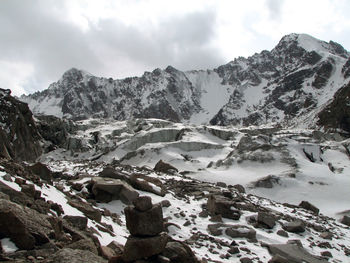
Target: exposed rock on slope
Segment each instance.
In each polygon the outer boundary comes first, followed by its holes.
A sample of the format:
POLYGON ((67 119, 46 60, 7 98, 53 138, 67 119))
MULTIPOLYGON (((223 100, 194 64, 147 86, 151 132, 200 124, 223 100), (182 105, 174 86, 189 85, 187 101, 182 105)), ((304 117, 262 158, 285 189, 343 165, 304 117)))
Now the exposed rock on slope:
POLYGON ((0 156, 16 160, 34 161, 42 152, 39 140, 41 139, 33 119, 32 113, 27 104, 17 100, 10 95, 10 90, 6 90, 0 89, 0 156))

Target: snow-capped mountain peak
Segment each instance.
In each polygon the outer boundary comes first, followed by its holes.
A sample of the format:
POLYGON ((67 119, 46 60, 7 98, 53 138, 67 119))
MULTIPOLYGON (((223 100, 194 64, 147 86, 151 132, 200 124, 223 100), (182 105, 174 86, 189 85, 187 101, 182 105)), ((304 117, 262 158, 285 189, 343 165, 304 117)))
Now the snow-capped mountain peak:
POLYGON ((222 125, 230 124, 243 126, 276 123, 286 126, 315 126, 318 120, 317 115, 328 104, 339 89, 347 84, 350 70, 349 53, 340 45, 332 41, 328 43, 305 34, 291 34, 283 37, 275 48, 270 51, 263 51, 248 58, 240 57, 213 70, 190 71, 184 72, 169 65, 166 69, 156 69, 151 72, 145 72, 142 76, 115 80, 111 78, 99 78, 81 70, 71 69, 64 73, 60 80, 50 85, 49 89, 21 98, 28 103, 35 114, 49 114, 76 119, 85 119, 90 117, 107 118, 122 120, 133 118, 160 118, 178 122, 207 123, 222 125))

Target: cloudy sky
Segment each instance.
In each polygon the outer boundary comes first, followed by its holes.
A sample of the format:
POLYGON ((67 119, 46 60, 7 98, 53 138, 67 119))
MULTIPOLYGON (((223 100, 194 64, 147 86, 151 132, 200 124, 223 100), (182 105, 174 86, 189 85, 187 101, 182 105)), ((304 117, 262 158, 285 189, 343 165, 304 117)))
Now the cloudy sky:
POLYGON ((0 0, 0 88, 11 89, 14 95, 33 92, 47 88, 49 84, 59 79, 65 71, 73 67, 85 70, 97 76, 119 78, 142 75, 143 72, 172 65, 181 70, 213 68, 230 61, 239 56, 248 56, 265 49, 271 50, 284 35, 291 33, 306 33, 323 40, 334 40, 350 51, 350 0, 203 0, 95 0, 0 0))

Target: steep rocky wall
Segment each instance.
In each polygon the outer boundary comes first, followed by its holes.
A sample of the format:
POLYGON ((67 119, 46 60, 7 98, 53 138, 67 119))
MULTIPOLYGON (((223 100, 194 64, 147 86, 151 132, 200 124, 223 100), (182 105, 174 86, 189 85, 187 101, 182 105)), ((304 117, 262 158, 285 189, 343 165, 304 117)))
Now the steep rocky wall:
POLYGON ((27 104, 19 101, 10 95, 10 90, 0 89, 0 156, 11 159, 22 161, 34 161, 42 152, 39 141, 41 138, 35 125, 32 113, 27 104))

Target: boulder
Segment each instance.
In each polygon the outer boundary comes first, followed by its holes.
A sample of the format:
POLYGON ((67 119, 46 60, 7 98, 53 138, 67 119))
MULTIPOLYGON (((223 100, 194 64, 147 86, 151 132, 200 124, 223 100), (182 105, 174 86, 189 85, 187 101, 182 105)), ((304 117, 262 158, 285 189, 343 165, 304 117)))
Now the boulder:
POLYGON ((239 220, 240 216, 240 211, 235 208, 235 202, 230 200, 230 199, 219 195, 215 195, 213 194, 209 196, 207 203, 207 208, 210 214, 215 215, 216 215, 220 214, 222 217, 231 219, 235 220, 239 220))
POLYGON ((295 233, 301 233, 305 231, 305 225, 303 221, 299 220, 297 220, 283 224, 283 226, 282 226, 285 231, 295 233))
POLYGON ((233 225, 226 228, 225 233, 226 234, 231 237, 234 238, 245 238, 249 240, 256 240, 256 231, 253 229, 247 226, 241 225, 233 225))
POLYGON ((165 248, 161 255, 169 259, 171 263, 197 263, 198 261, 190 247, 184 243, 180 241, 176 241, 172 240, 167 243, 165 248))
MULTIPOLYGON (((313 255, 303 248, 295 244, 271 244, 267 245, 269 251, 273 256, 277 255, 284 259, 289 260, 285 262, 298 263, 306 262, 311 263, 324 263, 328 262, 328 261, 321 258, 313 255)), ((275 262, 277 261, 273 261, 271 262, 275 262)))
POLYGON ((73 263, 82 263, 80 262, 89 263, 107 263, 107 261, 95 254, 89 251, 85 250, 67 248, 63 248, 54 254, 51 258, 52 262, 59 263, 64 263, 68 262, 73 263))
POLYGON ((110 259, 116 256, 116 254, 113 249, 107 246, 102 246, 100 247, 101 255, 102 257, 109 260, 110 259))
POLYGON ((159 179, 148 176, 141 174, 132 174, 129 179, 130 184, 136 189, 143 191, 149 192, 161 196, 165 196, 165 192, 166 190, 163 184, 159 179))
POLYGON ((67 215, 69 216, 64 216, 63 219, 65 219, 67 221, 73 226, 79 230, 85 230, 87 226, 88 221, 87 217, 79 216, 73 216, 67 215))
POLYGON ((102 202, 109 202, 112 200, 120 200, 126 204, 131 204, 133 200, 134 200, 140 195, 135 189, 125 182, 118 179, 102 178, 97 177, 92 179, 92 192, 94 195, 96 200, 102 202))
POLYGON ((350 226, 350 216, 344 215, 340 222, 345 225, 350 226))
POLYGON ((95 209, 88 203, 87 203, 80 201, 71 200, 67 203, 70 205, 76 208, 83 213, 89 218, 98 222, 100 222, 102 217, 101 213, 99 210, 95 209))
POLYGON ((32 171, 32 172, 38 176, 43 180, 48 181, 46 182, 52 183, 53 176, 51 170, 44 164, 40 162, 38 162, 28 168, 32 171))
POLYGON ((155 165, 154 170, 154 171, 158 172, 167 173, 172 173, 174 171, 178 172, 178 169, 171 165, 167 163, 162 161, 163 160, 159 160, 157 164, 155 165))
POLYGON ((0 202, 0 236, 9 237, 15 243, 18 248, 28 250, 33 249, 35 245, 40 245, 50 242, 48 237, 51 231, 51 225, 45 216, 41 215, 36 211, 32 209, 26 207, 22 207, 10 201, 2 199, 0 202))
POLYGON ((316 214, 319 214, 319 210, 318 208, 307 201, 302 201, 299 205, 299 207, 303 208, 307 210, 311 211, 316 214))
POLYGON ((131 235, 136 236, 154 236, 158 234, 164 230, 163 221, 163 216, 161 204, 157 204, 149 210, 142 212, 134 208, 129 206, 124 209, 126 220, 126 225, 131 235))
POLYGON ((271 229, 275 226, 276 218, 272 215, 268 213, 264 212, 258 212, 257 221, 259 225, 264 227, 265 228, 271 229))
POLYGON ((151 197, 147 196, 141 196, 139 197, 133 201, 133 205, 135 206, 135 209, 141 212, 144 212, 149 210, 152 209, 152 202, 151 197))
POLYGON ((141 238, 139 237, 129 236, 125 245, 124 250, 123 259, 127 262, 150 257, 151 256, 159 254, 164 251, 168 240, 168 236, 164 233, 156 236, 150 237, 145 238, 145 237, 141 238))
POLYGON ((126 181, 128 180, 128 176, 125 174, 119 171, 115 170, 112 166, 108 165, 99 173, 99 177, 103 177, 107 178, 118 179, 126 181))
POLYGON ((265 177, 260 179, 253 183, 254 188, 255 187, 268 188, 273 188, 274 185, 280 183, 280 179, 276 176, 272 175, 269 175, 265 177))
POLYGON ((92 240, 87 238, 83 238, 66 246, 66 248, 70 248, 76 250, 76 249, 81 250, 92 252, 93 254, 98 255, 98 250, 95 244, 92 240))

